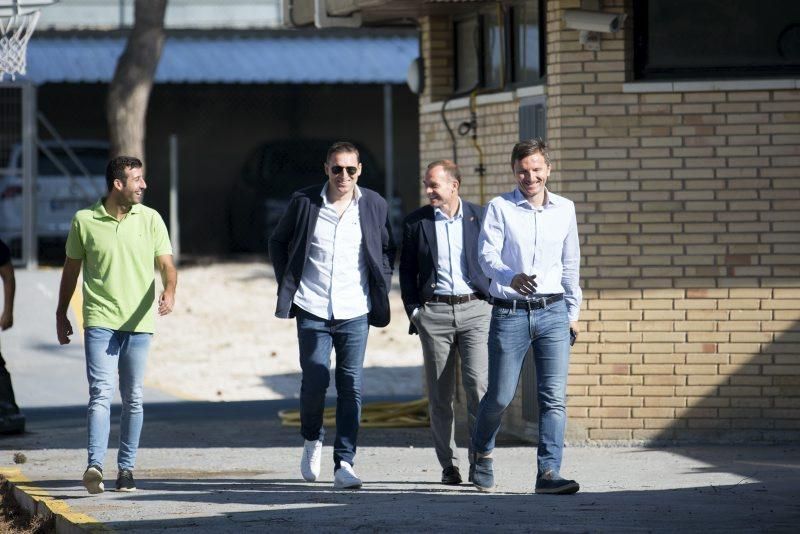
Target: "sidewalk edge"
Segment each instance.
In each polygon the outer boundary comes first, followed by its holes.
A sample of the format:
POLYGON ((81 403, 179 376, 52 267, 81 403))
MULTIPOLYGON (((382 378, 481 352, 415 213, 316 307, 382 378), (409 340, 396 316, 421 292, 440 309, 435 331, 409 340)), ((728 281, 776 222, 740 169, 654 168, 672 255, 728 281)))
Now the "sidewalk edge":
POLYGON ((16 468, 0 468, 0 476, 3 484, 8 484, 11 489, 10 493, 18 505, 32 515, 41 517, 46 521, 53 520, 57 534, 84 534, 88 532, 99 532, 108 533, 113 531, 95 518, 83 513, 73 511, 67 503, 51 496, 48 492, 37 487, 16 468))

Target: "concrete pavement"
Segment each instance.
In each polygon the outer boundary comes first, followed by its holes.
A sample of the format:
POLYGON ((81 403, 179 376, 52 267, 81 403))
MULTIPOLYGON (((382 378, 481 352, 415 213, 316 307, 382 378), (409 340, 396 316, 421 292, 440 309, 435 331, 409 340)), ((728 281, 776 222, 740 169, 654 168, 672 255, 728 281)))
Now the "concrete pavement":
MULTIPOLYGON (((360 492, 333 491, 331 447, 324 447, 322 481, 308 484, 299 477, 300 438, 296 429, 281 428, 275 412, 288 404, 283 401, 230 403, 164 403, 148 405, 137 470, 138 492, 88 495, 78 481, 85 463, 83 409, 69 408, 31 410, 31 435, 3 439, 2 464, 10 465, 12 452, 24 451, 28 462, 18 467, 34 488, 67 505, 60 512, 69 521, 129 532, 232 532, 265 530, 331 532, 350 530, 393 531, 529 532, 534 531, 748 531, 795 532, 800 518, 800 447, 701 447, 662 449, 581 447, 566 449, 564 474, 582 482, 581 492, 572 496, 536 496, 531 491, 535 471, 533 447, 510 443, 496 449, 497 493, 481 494, 466 484, 454 489, 437 484, 440 472, 426 429, 362 430, 356 469, 366 484, 360 492)), ((105 467, 113 488, 115 450, 110 450, 105 467)))
MULTIPOLYGON (((28 417, 28 434, 0 438, 0 465, 23 503, 40 502, 59 517, 59 531, 103 528, 129 532, 230 532, 275 530, 296 532, 387 531, 531 532, 692 531, 749 531, 796 532, 800 516, 800 447, 690 447, 666 449, 575 447, 566 449, 563 474, 581 482, 581 493, 568 497, 532 495, 536 451, 531 446, 506 441, 495 451, 498 492, 484 495, 466 484, 456 488, 439 485, 440 471, 427 429, 362 429, 355 468, 364 481, 364 489, 354 492, 332 490, 332 431, 324 449, 322 481, 307 484, 300 478, 298 465, 302 442, 297 429, 281 427, 276 414, 281 408, 296 407, 296 400, 228 403, 182 402, 155 391, 146 392, 145 421, 136 473, 139 491, 88 496, 79 481, 85 465, 85 380, 80 343, 65 348, 56 346, 53 321, 58 272, 21 273, 16 326, 3 337, 3 352, 9 364, 19 400, 28 417), (12 458, 17 451, 26 454, 27 462, 15 466, 12 458)), ((111 448, 106 461, 107 487, 114 487, 116 450, 111 448)), ((112 429, 111 444, 117 444, 117 423, 112 429)))

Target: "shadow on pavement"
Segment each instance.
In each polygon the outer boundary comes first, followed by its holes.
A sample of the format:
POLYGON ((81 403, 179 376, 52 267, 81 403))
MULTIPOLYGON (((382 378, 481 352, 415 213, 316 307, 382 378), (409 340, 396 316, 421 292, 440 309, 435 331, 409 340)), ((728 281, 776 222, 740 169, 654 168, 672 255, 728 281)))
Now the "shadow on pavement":
MULTIPOLYGON (((363 392, 365 396, 379 395, 383 396, 410 395, 422 396, 423 371, 422 364, 413 366, 379 367, 364 367, 363 372, 363 392)), ((264 385, 274 392, 286 398, 295 398, 299 396, 301 384, 301 372, 261 376, 264 385)), ((335 374, 331 372, 330 383, 326 396, 336 398, 335 374)))
MULTIPOLYGON (((262 530, 272 527, 288 530, 310 530, 323 532, 366 529, 370 531, 448 531, 471 532, 496 530, 518 532, 543 531, 696 531, 700 529, 739 531, 745 526, 772 531, 791 531, 796 525, 799 506, 786 495, 777 495, 762 483, 652 491, 582 492, 572 496, 557 497, 528 494, 481 494, 465 484, 462 491, 443 490, 441 486, 404 491, 388 487, 395 482, 366 483, 360 492, 333 491, 328 482, 315 484, 277 479, 221 478, 192 480, 152 479, 142 482, 143 491, 133 494, 107 496, 120 506, 137 503, 136 508, 153 501, 180 502, 183 518, 151 521, 134 518, 106 523, 110 529, 128 532, 168 529, 172 532, 192 528, 205 532, 229 532, 248 528, 262 530), (207 505, 224 505, 225 513, 213 516, 208 515, 207 505), (732 499, 749 503, 732 509, 732 499)), ((39 485, 56 493, 61 483, 43 481, 39 485)))
MULTIPOLYGON (((299 428, 282 426, 276 413, 283 409, 297 409, 300 403, 295 399, 264 401, 145 403, 145 421, 140 444, 141 448, 276 447, 293 447, 302 445, 299 428)), ((25 411, 28 431, 24 435, 0 437, 0 450, 82 449, 86 447, 86 408, 82 406, 52 408, 32 408, 25 411)), ((407 428, 383 429, 362 428, 359 435, 359 446, 431 446, 431 441, 428 428, 407 428)), ((112 448, 118 443, 120 407, 116 404, 112 409, 112 430, 110 441, 112 448)), ((399 402, 413 400, 417 397, 365 398, 364 402, 394 400, 399 402)), ((507 443, 518 443, 516 439, 507 443)))

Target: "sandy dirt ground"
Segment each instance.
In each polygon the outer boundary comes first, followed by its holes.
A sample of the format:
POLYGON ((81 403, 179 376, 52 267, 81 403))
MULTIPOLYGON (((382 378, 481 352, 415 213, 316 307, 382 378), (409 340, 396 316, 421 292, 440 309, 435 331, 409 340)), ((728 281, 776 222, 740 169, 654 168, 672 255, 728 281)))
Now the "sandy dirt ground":
MULTIPOLYGON (((297 398, 301 389, 295 321, 274 317, 277 287, 270 264, 253 263, 224 263, 180 268, 175 310, 171 315, 157 318, 157 331, 151 348, 146 384, 184 399, 220 401, 297 398)), ((422 356, 418 337, 407 335, 408 321, 403 309, 398 287, 391 291, 392 322, 384 329, 371 328, 365 360, 364 396, 422 395, 422 356)), ((335 396, 335 386, 332 374, 328 396, 335 396)))

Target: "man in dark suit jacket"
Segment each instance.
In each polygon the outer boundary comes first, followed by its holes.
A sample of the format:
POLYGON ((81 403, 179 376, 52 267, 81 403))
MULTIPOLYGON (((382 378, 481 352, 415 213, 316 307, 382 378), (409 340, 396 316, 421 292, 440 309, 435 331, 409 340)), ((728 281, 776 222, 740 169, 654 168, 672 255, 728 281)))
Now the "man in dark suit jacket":
MULTIPOLYGON (((411 324, 409 334, 418 333, 422 344, 428 389, 431 426, 437 456, 442 468, 442 484, 455 485, 462 483, 454 434, 453 398, 456 380, 456 350, 460 353, 462 377, 467 400, 468 418, 471 434, 480 401, 487 388, 488 360, 487 344, 491 307, 486 301, 490 282, 479 267, 477 246, 482 220, 482 208, 459 198, 460 172, 455 163, 447 159, 429 164, 423 181, 430 204, 413 212, 405 218, 400 273, 402 299, 411 324)), ((470 464, 470 482, 473 469, 470 464)))
POLYGON ((361 387, 364 357, 369 326, 386 327, 390 319, 388 292, 390 288, 395 250, 389 225, 387 203, 379 194, 356 185, 362 169, 358 150, 349 142, 337 142, 329 148, 324 168, 328 181, 323 185, 309 187, 296 192, 269 240, 269 252, 278 284, 276 316, 283 318, 296 317, 302 374, 301 400, 301 433, 305 440, 300 472, 306 481, 315 481, 319 475, 321 452, 324 437, 323 414, 326 392, 330 378, 329 370, 331 350, 335 347, 337 396, 336 438, 334 444, 334 487, 342 489, 356 489, 362 485, 353 468, 361 409, 361 387))

